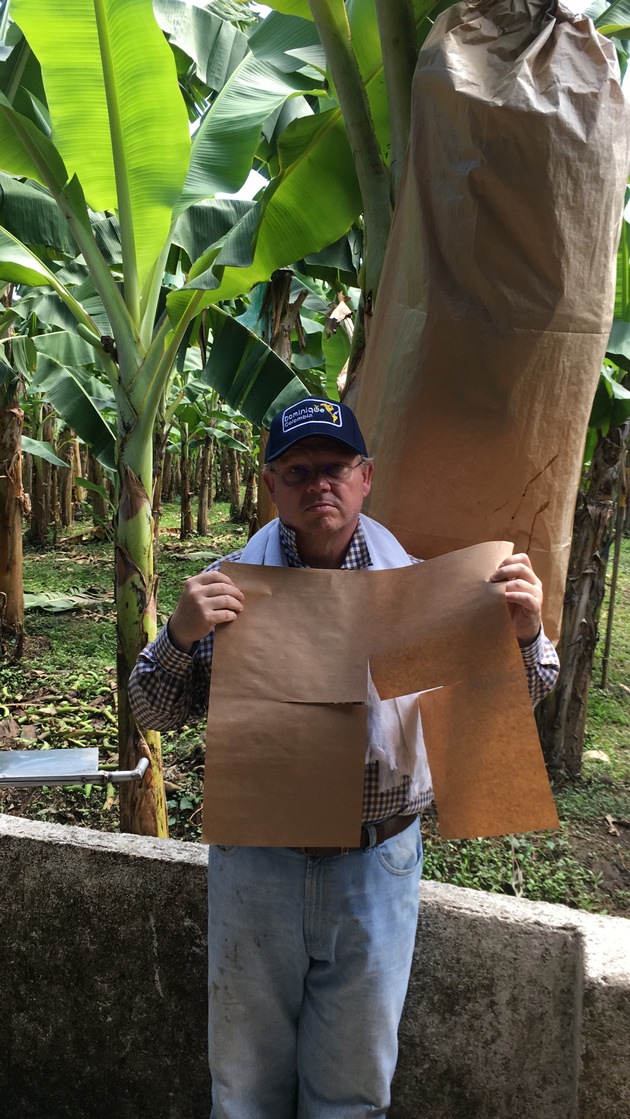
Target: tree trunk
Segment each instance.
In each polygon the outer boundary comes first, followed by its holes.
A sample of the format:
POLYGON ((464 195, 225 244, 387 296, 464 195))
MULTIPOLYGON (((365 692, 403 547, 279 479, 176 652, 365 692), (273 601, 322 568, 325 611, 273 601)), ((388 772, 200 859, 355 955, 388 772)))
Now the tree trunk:
POLYGON ((74 477, 74 483, 75 499, 78 504, 82 504, 86 502, 88 498, 88 491, 76 480, 79 478, 89 478, 89 462, 90 454, 89 449, 84 443, 82 446, 77 437, 73 444, 73 459, 72 470, 74 477))
POLYGON ((613 523, 614 495, 616 491, 623 438, 627 436, 625 429, 616 428, 599 442, 594 453, 585 489, 578 494, 563 613, 562 629, 558 648, 561 670, 555 690, 537 707, 536 718, 546 761, 550 772, 578 775, 581 771, 584 733, 588 695, 592 674, 594 653, 598 638, 598 622, 605 591, 605 576, 608 546, 613 523))
POLYGON ((219 502, 224 502, 229 501, 230 495, 228 449, 221 445, 219 449, 218 458, 218 470, 217 483, 215 493, 215 500, 219 502))
POLYGON ((5 633, 16 639, 15 656, 19 658, 22 650, 24 607, 22 554, 22 516, 26 500, 22 488, 21 455, 21 442, 23 426, 23 412, 17 404, 17 394, 11 406, 0 408, 0 651, 3 651, 5 633))
POLYGON ((120 500, 116 525, 115 583, 117 615, 118 732, 119 738, 119 760, 121 769, 134 769, 141 757, 146 757, 151 763, 142 781, 125 783, 120 786, 120 830, 137 834, 167 837, 168 831, 160 736, 158 732, 140 729, 131 711, 128 696, 128 681, 140 650, 156 636, 157 577, 154 566, 151 502, 139 476, 144 476, 149 486, 152 480, 152 442, 140 428, 127 435, 124 448, 126 458, 131 459, 138 470, 138 475, 126 462, 120 465, 120 500))
MULTIPOLYGON (((154 465, 152 507, 154 547, 156 557, 159 544, 159 526, 163 493, 163 486, 168 483, 165 473, 167 457, 166 453, 167 435, 164 422, 161 420, 156 428, 154 439, 154 465)), ((170 479, 170 456, 169 458, 169 481, 170 479)))
MULTIPOLYGON (((51 464, 41 458, 34 456, 33 463, 31 522, 29 537, 30 542, 38 546, 47 546, 49 530, 51 518, 51 464)), ((41 421, 39 437, 46 441, 50 441, 53 425, 50 419, 51 407, 46 404, 41 404, 41 421)))
POLYGON ((51 465, 50 473, 49 494, 50 522, 50 526, 52 530, 52 544, 53 548, 57 546, 58 530, 60 523, 59 500, 59 492, 58 475, 59 469, 55 465, 51 465))
POLYGON ((200 465, 197 516, 197 533, 201 536, 208 536, 208 522, 209 500, 212 494, 212 435, 206 433, 199 460, 200 465))
POLYGON ((24 508, 24 514, 30 518, 32 490, 33 486, 33 456, 26 452, 22 452, 22 487, 27 499, 28 508, 24 508))
POLYGON ((171 502, 175 501, 177 495, 179 495, 181 491, 181 456, 177 454, 173 456, 172 464, 171 483, 171 502))
MULTIPOLYGON (((96 491, 90 491, 93 522, 95 526, 107 526, 110 520, 110 516, 107 502, 104 496, 96 491)), ((95 485, 106 488, 106 482, 104 472, 102 466, 94 457, 90 452, 88 462, 88 479, 95 485)))
POLYGON ((241 504, 240 487, 240 465, 237 451, 233 448, 228 448, 227 454, 228 468, 229 502, 230 500, 230 517, 234 522, 239 520, 241 504))
POLYGON ((248 455, 246 471, 244 482, 245 487, 243 501, 240 512, 239 519, 242 523, 251 524, 253 518, 256 512, 257 491, 256 478, 256 472, 253 460, 248 455))
MULTIPOLYGON (((302 291, 294 303, 290 303, 290 290, 293 273, 289 270, 278 270, 272 274, 268 284, 261 315, 263 319, 262 339, 289 365, 291 361, 292 351, 291 335, 295 331, 303 348, 304 342, 300 320, 300 309, 307 293, 302 291)), ((267 442, 267 432, 261 429, 258 471, 258 486, 256 518, 258 527, 263 526, 277 515, 277 511, 265 485, 262 476, 264 469, 264 454, 267 442)))
POLYGON ((73 498, 73 468, 76 438, 69 427, 65 427, 61 432, 58 442, 58 454, 68 465, 68 470, 62 470, 58 483, 60 517, 61 523, 66 528, 73 524, 74 519, 73 498))
POLYGON ((171 501, 172 471, 172 456, 170 452, 164 451, 164 458, 162 476, 162 488, 161 497, 162 501, 167 502, 171 501))
POLYGON ((180 540, 184 541, 190 539, 193 534, 193 523, 191 497, 191 469, 190 452, 187 433, 182 432, 182 439, 180 453, 181 478, 180 485, 180 540))

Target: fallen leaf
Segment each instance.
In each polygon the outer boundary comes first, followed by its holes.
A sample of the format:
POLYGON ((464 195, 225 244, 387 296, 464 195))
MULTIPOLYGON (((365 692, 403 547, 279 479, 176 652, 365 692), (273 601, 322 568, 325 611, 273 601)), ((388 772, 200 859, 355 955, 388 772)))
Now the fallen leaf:
POLYGON ((598 750, 588 750, 584 752, 584 757, 590 759, 602 761, 610 765, 610 758, 605 752, 598 750))
POLYGON ((17 738, 20 734, 20 726, 15 719, 7 718, 0 721, 0 738, 17 738))

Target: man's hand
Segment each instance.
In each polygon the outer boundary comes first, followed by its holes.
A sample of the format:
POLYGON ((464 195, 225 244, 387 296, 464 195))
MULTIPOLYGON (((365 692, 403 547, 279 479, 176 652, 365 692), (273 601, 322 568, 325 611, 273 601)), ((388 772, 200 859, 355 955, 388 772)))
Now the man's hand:
POLYGON ((528 554, 522 553, 505 558, 489 579, 493 582, 505 582, 505 596, 516 636, 521 646, 526 646, 535 640, 540 630, 543 598, 542 583, 534 572, 528 554))
POLYGON ((220 623, 233 621, 243 608, 244 595, 228 576, 224 575, 219 571, 207 571, 187 580, 177 605, 169 621, 168 628, 171 642, 180 651, 188 653, 194 643, 204 637, 220 623))

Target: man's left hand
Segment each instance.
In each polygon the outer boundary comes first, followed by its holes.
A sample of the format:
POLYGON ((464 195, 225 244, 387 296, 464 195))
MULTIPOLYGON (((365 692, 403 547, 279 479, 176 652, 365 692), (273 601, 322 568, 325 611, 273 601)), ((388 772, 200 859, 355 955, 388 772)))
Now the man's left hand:
POLYGON ((505 583, 505 596, 516 636, 521 646, 530 645, 536 638, 540 630, 543 593, 541 581, 534 572, 528 554, 520 553, 505 558, 490 578, 490 581, 505 583))

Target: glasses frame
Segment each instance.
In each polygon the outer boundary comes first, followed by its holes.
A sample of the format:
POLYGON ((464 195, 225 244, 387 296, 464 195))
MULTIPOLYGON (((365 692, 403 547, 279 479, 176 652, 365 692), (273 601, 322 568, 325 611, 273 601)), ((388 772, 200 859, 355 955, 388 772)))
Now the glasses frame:
POLYGON ((344 484, 350 481, 353 473, 357 468, 366 464, 367 460, 364 456, 360 456, 359 461, 353 464, 335 461, 308 469, 303 477, 292 481, 287 478, 288 471, 304 464, 294 464, 294 467, 288 467, 286 472, 278 471, 272 465, 266 469, 275 474, 286 487, 291 488, 310 484, 322 475, 329 484, 344 484), (347 468, 347 474, 341 478, 330 477, 326 472, 329 468, 341 466, 347 468))

